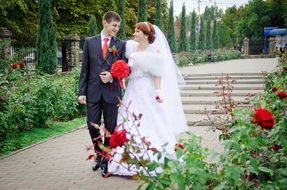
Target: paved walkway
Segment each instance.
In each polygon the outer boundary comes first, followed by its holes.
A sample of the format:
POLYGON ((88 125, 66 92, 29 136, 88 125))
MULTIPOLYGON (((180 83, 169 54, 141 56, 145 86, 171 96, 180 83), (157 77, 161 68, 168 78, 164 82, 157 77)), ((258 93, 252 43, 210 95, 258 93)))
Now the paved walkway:
MULTIPOLYGON (((39 190, 43 189, 48 190, 68 190, 72 189, 95 190, 131 190, 136 189, 140 182, 128 178, 118 177, 112 177, 105 179, 101 177, 99 172, 92 172, 91 167, 91 161, 85 161, 87 155, 83 145, 90 144, 90 138, 86 128, 82 128, 73 132, 60 137, 51 139, 45 142, 17 152, 17 153, 0 160, 0 190, 39 190)), ((194 66, 183 68, 181 70, 183 74, 204 73, 223 73, 253 72, 270 71, 274 70, 277 63, 277 59, 247 59, 243 60, 227 61, 225 62, 194 66)), ((203 137, 203 146, 210 146, 216 150, 220 147, 218 140, 217 141, 218 134, 200 127, 190 129, 196 134, 203 137)))

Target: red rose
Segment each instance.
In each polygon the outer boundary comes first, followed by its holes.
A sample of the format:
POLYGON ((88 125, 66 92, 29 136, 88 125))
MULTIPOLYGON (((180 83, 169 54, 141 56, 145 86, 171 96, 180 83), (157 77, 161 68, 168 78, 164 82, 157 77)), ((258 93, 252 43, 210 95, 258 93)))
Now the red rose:
POLYGON ((259 125, 260 125, 262 129, 264 129, 271 130, 273 127, 275 123, 275 120, 273 114, 269 111, 265 109, 261 108, 257 109, 255 109, 255 122, 259 125))
POLYGON ((274 92, 278 90, 276 87, 273 87, 272 90, 274 92))
POLYGON ((280 98, 281 99, 285 99, 287 97, 287 93, 283 91, 278 92, 277 94, 280 98))
POLYGON ((25 66, 25 64, 23 60, 21 60, 18 65, 19 65, 19 68, 23 69, 25 66))
POLYGON ((111 136, 109 141, 110 145, 111 148, 115 148, 119 146, 121 147, 124 143, 128 141, 127 137, 126 136, 126 132, 125 130, 121 130, 119 131, 115 131, 111 136))
POLYGON ((17 69, 17 64, 12 64, 10 65, 12 69, 17 69))
POLYGON ((130 69, 128 65, 125 61, 121 60, 118 60, 114 62, 111 67, 111 71, 110 71, 112 76, 116 78, 118 78, 120 85, 121 88, 123 88, 123 84, 122 79, 126 78, 129 74, 130 73, 130 69))

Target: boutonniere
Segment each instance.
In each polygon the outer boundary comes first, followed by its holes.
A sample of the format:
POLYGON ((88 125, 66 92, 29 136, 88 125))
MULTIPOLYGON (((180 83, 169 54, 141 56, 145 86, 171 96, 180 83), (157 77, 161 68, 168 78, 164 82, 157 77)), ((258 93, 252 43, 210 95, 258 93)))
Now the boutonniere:
POLYGON ((109 52, 115 55, 119 54, 118 53, 118 50, 117 50, 115 45, 112 46, 112 47, 108 49, 109 52))

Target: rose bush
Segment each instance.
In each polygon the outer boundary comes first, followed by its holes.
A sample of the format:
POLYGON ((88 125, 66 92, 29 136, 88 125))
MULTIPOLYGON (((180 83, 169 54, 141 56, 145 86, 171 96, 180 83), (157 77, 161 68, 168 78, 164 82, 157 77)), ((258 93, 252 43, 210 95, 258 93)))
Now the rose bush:
MULTIPOLYGON (((156 190, 172 189, 176 190, 193 189, 208 189, 212 190, 239 189, 258 189, 262 190, 269 189, 286 189, 287 185, 287 111, 286 99, 279 96, 276 92, 279 89, 287 89, 287 77, 284 69, 287 65, 287 51, 281 58, 277 73, 266 75, 266 85, 264 93, 254 103, 254 108, 236 109, 231 113, 232 117, 231 123, 223 128, 220 137, 224 150, 222 153, 211 153, 207 149, 200 146, 200 139, 188 133, 186 138, 178 143, 175 147, 175 156, 170 157, 163 151, 159 151, 149 146, 148 142, 143 139, 145 147, 158 157, 158 161, 152 161, 143 157, 133 157, 129 156, 131 146, 135 151, 141 145, 132 140, 125 142, 125 150, 122 161, 131 165, 145 168, 147 173, 139 172, 135 178, 140 178, 143 182, 138 189, 144 188, 149 190, 158 189, 156 190), (160 167, 162 170, 154 175, 145 175, 154 170, 160 167), (206 161, 212 156, 217 158, 216 162, 206 161)), ((132 119, 136 121, 140 121, 139 116, 130 114, 126 119, 132 119)), ((120 145, 124 142, 120 141, 114 144, 120 145)))

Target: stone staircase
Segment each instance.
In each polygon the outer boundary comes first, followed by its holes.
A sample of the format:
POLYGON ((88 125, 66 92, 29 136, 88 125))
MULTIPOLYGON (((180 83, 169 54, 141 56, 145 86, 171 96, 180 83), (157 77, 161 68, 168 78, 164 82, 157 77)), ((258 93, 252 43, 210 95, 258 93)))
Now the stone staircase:
MULTIPOLYGON (((188 75, 184 76, 186 81, 186 85, 181 91, 181 96, 184 110, 189 127, 209 126, 211 125, 210 120, 207 119, 207 114, 213 118, 223 118, 227 117, 223 109, 219 109, 223 104, 222 99, 224 98, 221 96, 217 96, 216 93, 222 91, 219 89, 223 86, 216 86, 216 84, 222 76, 226 76, 228 74, 216 73, 214 74, 196 74, 188 75)), ((264 79, 262 73, 229 73, 230 79, 229 77, 228 81, 235 80, 235 84, 232 84, 234 87, 231 94, 231 97, 236 104, 240 107, 246 107, 250 106, 250 101, 251 97, 262 92, 264 88, 264 79)), ((226 86, 227 84, 226 80, 223 80, 223 85, 226 86)))

